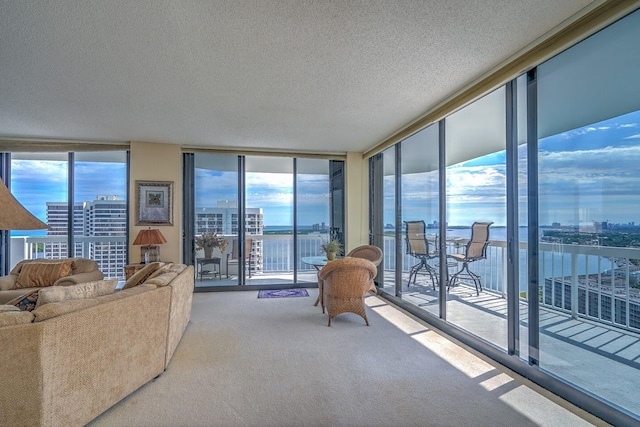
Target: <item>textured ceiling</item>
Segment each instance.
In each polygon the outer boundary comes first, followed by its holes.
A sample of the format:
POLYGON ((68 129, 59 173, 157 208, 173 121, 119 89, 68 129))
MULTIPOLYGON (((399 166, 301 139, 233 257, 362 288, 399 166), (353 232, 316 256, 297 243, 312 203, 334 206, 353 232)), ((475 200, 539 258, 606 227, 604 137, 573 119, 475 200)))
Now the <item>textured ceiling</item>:
POLYGON ((369 149, 591 3, 586 0, 467 0, 409 1, 373 0, 364 1, 290 0, 171 1, 167 0, 0 0, 0 136, 115 141, 152 141, 198 146, 339 153, 369 149))

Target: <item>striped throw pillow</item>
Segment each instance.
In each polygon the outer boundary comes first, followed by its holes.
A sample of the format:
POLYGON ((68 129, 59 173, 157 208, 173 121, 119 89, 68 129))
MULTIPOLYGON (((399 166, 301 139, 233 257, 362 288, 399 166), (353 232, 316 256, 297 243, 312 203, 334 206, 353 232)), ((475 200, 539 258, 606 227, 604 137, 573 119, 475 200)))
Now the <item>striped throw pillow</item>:
POLYGON ((42 287, 51 286, 59 279, 71 275, 74 264, 74 260, 62 260, 58 262, 33 262, 25 263, 21 268, 15 286, 16 289, 21 288, 42 287))

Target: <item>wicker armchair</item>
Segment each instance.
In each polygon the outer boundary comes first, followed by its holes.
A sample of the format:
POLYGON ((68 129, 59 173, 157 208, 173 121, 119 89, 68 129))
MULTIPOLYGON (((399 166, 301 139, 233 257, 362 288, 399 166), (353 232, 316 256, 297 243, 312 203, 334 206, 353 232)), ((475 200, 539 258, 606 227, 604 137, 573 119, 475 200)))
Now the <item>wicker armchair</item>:
POLYGON ((367 327, 369 324, 365 309, 364 298, 369 289, 371 282, 377 273, 377 268, 371 261, 361 258, 348 257, 330 262, 319 271, 319 278, 323 284, 322 288, 324 305, 329 313, 328 326, 331 326, 331 319, 342 313, 349 312, 357 314, 364 318, 367 327))
MULTIPOLYGON (((352 257, 368 259, 370 261, 377 267, 381 263, 383 258, 383 254, 382 250, 378 247, 373 245, 362 245, 355 248, 348 253, 346 257, 352 257)), ((373 293, 378 293, 375 285, 375 281, 372 279, 369 290, 373 293)))
POLYGON ((383 252, 379 247, 372 245, 362 245, 355 248, 348 253, 346 257, 352 257, 368 259, 369 261, 373 262, 376 267, 381 263, 383 256, 383 252))

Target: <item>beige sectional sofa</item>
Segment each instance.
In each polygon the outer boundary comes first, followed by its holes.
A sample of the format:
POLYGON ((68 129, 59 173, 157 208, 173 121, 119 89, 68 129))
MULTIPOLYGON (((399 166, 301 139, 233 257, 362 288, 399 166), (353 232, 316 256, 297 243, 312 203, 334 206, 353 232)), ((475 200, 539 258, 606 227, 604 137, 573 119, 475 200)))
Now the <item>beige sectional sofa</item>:
MULTIPOLYGON (((0 391, 0 426, 82 426, 137 389, 163 372, 167 367, 190 319, 194 282, 193 265, 153 263, 138 272, 126 282, 126 289, 104 292, 105 282, 97 296, 82 297, 83 285, 58 290, 75 295, 72 299, 49 298, 52 302, 36 306, 32 312, 17 312, 10 307, 0 313, 0 365, 3 369, 0 391), (82 288, 77 292, 72 292, 74 287, 82 288)), ((115 287, 115 281, 105 285, 115 287)), ((45 291, 55 296, 55 291, 45 291)))

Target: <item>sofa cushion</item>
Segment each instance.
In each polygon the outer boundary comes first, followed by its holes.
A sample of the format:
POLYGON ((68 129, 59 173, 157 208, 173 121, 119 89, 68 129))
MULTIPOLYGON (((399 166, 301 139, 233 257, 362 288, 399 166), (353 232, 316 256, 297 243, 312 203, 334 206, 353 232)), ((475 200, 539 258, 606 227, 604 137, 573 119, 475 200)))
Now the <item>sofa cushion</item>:
POLYGON ((134 295, 156 289, 158 288, 154 285, 152 285, 145 283, 139 285, 132 288, 124 289, 120 291, 110 294, 101 296, 96 299, 102 304, 107 303, 112 301, 116 301, 122 299, 127 298, 132 295, 134 295))
POLYGON ((0 304, 0 313, 4 312, 13 311, 19 311, 21 310, 17 307, 13 305, 6 304, 2 304, 1 306, 0 304))
POLYGON ((113 293, 118 281, 117 279, 111 279, 109 280, 102 280, 83 283, 75 285, 65 286, 53 286, 41 289, 38 298, 36 308, 49 303, 58 302, 67 300, 93 298, 108 294, 113 293))
POLYGON ((149 278, 145 283, 155 285, 159 287, 165 286, 169 284, 175 277, 179 274, 173 271, 172 271, 168 271, 153 277, 149 278))
POLYGON ((73 258, 74 263, 73 270, 73 274, 77 274, 95 271, 97 269, 97 265, 95 261, 91 259, 83 258, 73 258))
POLYGON ((12 305, 16 307, 21 311, 33 311, 35 308, 37 303, 39 290, 37 288, 36 290, 32 290, 11 300, 12 301, 7 302, 7 305, 12 305))
POLYGON ((145 282, 153 273, 165 264, 161 262, 153 262, 146 265, 146 266, 139 270, 132 276, 128 279, 122 289, 126 289, 134 287, 145 282))
POLYGON ((95 298, 86 298, 88 299, 67 300, 69 301, 54 302, 39 306, 39 307, 32 312, 35 316, 34 322, 40 322, 55 317, 99 304, 98 300, 95 298))
POLYGON ((59 279, 71 275, 74 267, 74 260, 62 260, 55 262, 49 261, 47 262, 39 262, 35 261, 26 263, 21 267, 15 286, 17 288, 44 287, 53 285, 59 279))
POLYGON ((0 312, 0 327, 17 325, 25 323, 29 323, 33 322, 34 318, 34 313, 27 311, 7 311, 3 312, 0 312))

